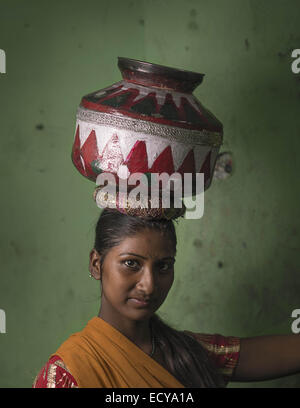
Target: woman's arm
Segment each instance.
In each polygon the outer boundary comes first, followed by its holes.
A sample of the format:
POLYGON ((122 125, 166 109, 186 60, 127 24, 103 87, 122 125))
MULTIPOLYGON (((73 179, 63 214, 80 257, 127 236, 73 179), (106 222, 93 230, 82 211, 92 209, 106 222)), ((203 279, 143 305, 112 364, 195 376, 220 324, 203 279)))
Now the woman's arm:
POLYGON ((76 381, 67 368, 64 363, 59 356, 52 356, 40 371, 34 380, 32 388, 78 388, 76 381))
POLYGON ((231 381, 242 381, 240 382, 253 381, 268 380, 294 374, 300 373, 300 335, 294 334, 289 335, 279 335, 263 336, 248 338, 240 338, 240 351, 239 360, 231 381))

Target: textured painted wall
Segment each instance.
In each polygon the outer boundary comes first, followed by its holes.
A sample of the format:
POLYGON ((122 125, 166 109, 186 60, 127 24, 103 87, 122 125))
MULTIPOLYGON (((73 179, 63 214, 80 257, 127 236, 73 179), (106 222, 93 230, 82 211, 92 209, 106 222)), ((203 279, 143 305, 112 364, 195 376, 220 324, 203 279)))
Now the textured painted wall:
MULTIPOLYGON (((291 51, 300 47, 298 1, 215 0, 79 1, 2 1, 0 5, 0 48, 6 51, 6 74, 0 74, 1 147, 0 151, 1 181, 1 244, 0 307, 6 314, 6 334, 0 334, 0 387, 30 387, 35 376, 48 357, 71 333, 79 330, 99 310, 99 285, 88 277, 88 254, 93 244, 94 228, 99 212, 92 199, 93 185, 77 173, 70 160, 74 131, 76 110, 82 96, 121 80, 116 57, 122 56, 205 73, 204 82, 194 93, 224 124, 224 151, 232 150, 235 164, 233 176, 224 181, 216 180, 206 194, 204 218, 196 221, 180 221, 178 225, 178 252, 175 284, 160 312, 175 327, 204 332, 245 337, 266 334, 291 333, 291 312, 300 307, 299 240, 299 183, 300 75, 291 72, 291 51)), ((248 384, 230 384, 236 386, 300 387, 300 375, 272 381, 248 384)))

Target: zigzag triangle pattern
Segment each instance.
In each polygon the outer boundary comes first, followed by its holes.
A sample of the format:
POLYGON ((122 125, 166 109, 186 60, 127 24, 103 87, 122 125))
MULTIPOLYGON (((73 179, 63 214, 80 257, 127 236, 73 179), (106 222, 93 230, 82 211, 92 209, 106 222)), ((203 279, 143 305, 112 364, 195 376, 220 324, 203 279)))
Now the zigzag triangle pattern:
POLYGON ((95 175, 92 169, 91 164, 93 161, 97 159, 98 155, 97 143, 95 131, 93 129, 90 134, 84 143, 80 150, 81 155, 84 159, 85 168, 86 176, 90 179, 94 180, 95 176, 95 175))
POLYGON ((117 173, 120 166, 127 166, 128 171, 128 175, 138 172, 144 173, 148 172, 157 173, 165 172, 171 174, 178 172, 183 175, 185 173, 189 173, 204 172, 205 183, 209 182, 211 168, 212 164, 215 160, 215 150, 212 155, 211 147, 207 146, 200 147, 191 146, 189 150, 185 148, 181 153, 184 157, 176 156, 179 151, 175 144, 169 145, 167 141, 141 140, 136 139, 134 143, 132 138, 127 132, 123 135, 116 130, 110 134, 97 134, 97 130, 90 130, 90 126, 86 129, 90 132, 88 136, 80 134, 81 129, 79 123, 77 127, 72 152, 72 159, 75 166, 82 175, 92 180, 96 180, 97 174, 95 174, 91 165, 96 160, 98 164, 97 167, 103 171, 117 173), (128 146, 130 140, 131 149, 127 151, 127 157, 124 157, 121 147, 123 143, 128 146), (99 136, 105 144, 102 153, 99 152, 99 136), (174 160, 173 153, 175 154, 177 164, 180 163, 179 167, 174 165, 174 160), (81 148, 80 146, 81 140, 85 140, 81 148))
POLYGON ((180 167, 177 171, 179 173, 183 175, 185 173, 195 173, 195 161, 193 149, 191 149, 186 156, 180 167))
POLYGON ((80 144, 80 139, 79 134, 80 130, 79 125, 78 123, 76 131, 75 138, 72 150, 72 159, 73 163, 77 169, 83 176, 87 177, 85 170, 81 161, 80 144))
POLYGON ((124 161, 122 153, 120 147, 118 136, 115 132, 107 143, 99 159, 101 169, 103 167, 104 171, 117 172, 119 167, 124 161))
POLYGON ((175 172, 174 167, 171 146, 167 146, 163 151, 156 159, 153 164, 150 170, 150 172, 155 173, 160 173, 165 172, 169 174, 171 174, 175 172))
POLYGON ((128 167, 130 174, 137 172, 148 172, 148 164, 146 146, 144 141, 137 141, 128 155, 124 163, 128 167))

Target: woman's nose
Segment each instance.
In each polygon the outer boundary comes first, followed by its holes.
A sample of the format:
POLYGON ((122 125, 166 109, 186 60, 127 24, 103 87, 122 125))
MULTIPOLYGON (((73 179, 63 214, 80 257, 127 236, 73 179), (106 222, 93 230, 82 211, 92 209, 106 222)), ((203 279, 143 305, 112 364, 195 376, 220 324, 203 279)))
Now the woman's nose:
POLYGON ((139 281, 137 285, 137 288, 145 293, 145 295, 146 295, 150 296, 154 291, 155 287, 155 283, 154 270, 151 269, 153 268, 145 268, 143 271, 139 281))

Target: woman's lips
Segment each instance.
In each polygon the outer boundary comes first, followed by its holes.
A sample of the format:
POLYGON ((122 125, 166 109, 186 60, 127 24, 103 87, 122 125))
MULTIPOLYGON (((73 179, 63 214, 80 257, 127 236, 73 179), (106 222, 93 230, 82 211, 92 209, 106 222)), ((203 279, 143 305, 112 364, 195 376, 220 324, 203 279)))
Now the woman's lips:
POLYGON ((133 301, 131 302, 138 306, 144 307, 149 306, 150 302, 150 301, 141 300, 136 298, 129 298, 130 301, 133 301))

